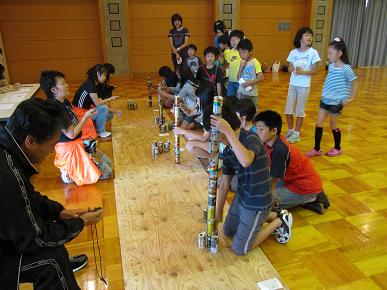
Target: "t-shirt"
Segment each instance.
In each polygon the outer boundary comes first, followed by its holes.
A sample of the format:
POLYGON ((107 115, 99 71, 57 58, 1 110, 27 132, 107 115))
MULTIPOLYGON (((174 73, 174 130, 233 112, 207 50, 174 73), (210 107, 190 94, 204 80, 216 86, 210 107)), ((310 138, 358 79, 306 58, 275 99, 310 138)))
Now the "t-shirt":
MULTIPOLYGON (((72 124, 74 127, 79 123, 78 119, 72 109, 71 103, 66 99, 65 99, 63 103, 61 103, 64 107, 67 113, 70 120, 71 120, 72 124)), ((81 138, 82 134, 82 132, 81 132, 77 135, 75 139, 71 139, 69 138, 62 132, 60 136, 60 142, 69 142, 79 138, 81 138)))
POLYGON ((286 188, 287 188, 292 192, 299 194, 314 194, 322 192, 322 183, 321 178, 313 166, 309 158, 302 154, 300 152, 297 148, 290 144, 281 137, 277 138, 272 147, 266 146, 271 163, 270 170, 270 174, 272 178, 283 179, 286 188))
POLYGON ((234 82, 238 82, 238 77, 237 79, 240 64, 241 60, 239 53, 236 49, 231 49, 227 54, 225 49, 225 58, 227 62, 228 64, 229 62, 229 73, 228 78, 229 76, 229 81, 234 82))
POLYGON ((197 80, 201 82, 202 83, 207 83, 212 84, 216 93, 216 84, 218 83, 222 83, 222 77, 221 70, 218 66, 214 65, 213 68, 209 69, 204 65, 202 65, 199 69, 197 77, 197 80))
POLYGON ((174 28, 169 31, 168 36, 169 37, 173 39, 173 44, 174 48, 177 48, 184 44, 185 40, 185 37, 190 37, 190 34, 188 29, 187 28, 183 28, 180 30, 176 30, 178 29, 174 28))
POLYGON ((186 60, 186 62, 192 73, 195 78, 197 77, 197 73, 199 69, 199 67, 203 64, 200 58, 196 56, 192 57, 194 58, 189 58, 189 56, 186 60))
MULTIPOLYGON (((314 48, 310 48, 305 51, 301 51, 298 49, 293 49, 290 53, 287 59, 288 62, 292 63, 295 68, 299 67, 303 70, 310 71, 313 64, 315 64, 321 60, 318 53, 314 48)), ((290 85, 302 87, 310 87, 311 75, 297 75, 295 70, 293 71, 290 78, 290 85)))
POLYGON ((254 153, 255 157, 252 163, 249 167, 245 168, 240 164, 232 148, 228 144, 223 151, 223 164, 222 170, 224 175, 237 175, 238 179, 237 193, 236 196, 243 207, 250 210, 265 210, 271 207, 273 202, 273 199, 271 187, 271 179, 269 169, 269 163, 266 151, 263 144, 257 134, 253 133, 242 128, 240 130, 239 140, 246 148, 254 153))
POLYGON ((198 87, 198 86, 190 81, 187 81, 183 86, 179 92, 178 94, 180 97, 182 101, 188 109, 192 110, 196 108, 197 106, 197 97, 195 94, 196 90, 198 87))
POLYGON ((94 107, 94 103, 90 95, 92 93, 97 93, 97 88, 93 80, 89 79, 87 79, 79 88, 76 92, 74 96, 74 98, 72 102, 73 105, 79 108, 88 109, 93 105, 94 107))
POLYGON ((346 64, 340 68, 335 67, 334 64, 330 64, 329 67, 328 74, 325 81, 322 93, 322 100, 325 104, 330 105, 338 105, 345 101, 349 99, 351 87, 351 82, 357 78, 350 65, 346 64))
MULTIPOLYGON (((262 72, 261 65, 259 61, 255 58, 254 58, 248 62, 241 72, 240 77, 241 78, 242 78, 246 81, 253 80, 257 79, 257 74, 262 72)), ((250 86, 253 88, 249 91, 247 91, 245 87, 244 89, 242 86, 239 86, 238 92, 244 95, 251 96, 258 96, 258 84, 257 84, 250 86)))

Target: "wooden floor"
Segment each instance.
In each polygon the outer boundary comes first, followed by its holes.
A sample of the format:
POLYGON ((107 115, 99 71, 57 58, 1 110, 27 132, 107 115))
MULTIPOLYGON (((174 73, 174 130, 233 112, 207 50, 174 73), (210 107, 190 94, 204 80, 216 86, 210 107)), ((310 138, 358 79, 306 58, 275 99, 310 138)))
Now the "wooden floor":
MULTIPOLYGON (((345 108, 340 123, 344 155, 335 158, 319 157, 311 159, 323 178, 325 192, 330 196, 332 207, 322 216, 300 208, 293 209, 294 222, 292 239, 287 245, 280 245, 272 239, 265 241, 261 248, 287 285, 292 289, 387 289, 387 248, 385 244, 387 236, 387 112, 387 69, 358 69, 360 84, 357 100, 345 108)), ((117 219, 116 203, 113 179, 88 186, 63 185, 59 176, 59 171, 53 166, 53 154, 51 154, 40 167, 40 174, 32 180, 38 190, 71 208, 93 206, 104 206, 104 220, 98 226, 104 274, 109 284, 107 288, 98 279, 94 265, 91 233, 89 229, 85 231, 67 247, 71 254, 88 253, 90 265, 75 275, 82 289, 124 289, 117 219)), ((266 76, 266 80, 259 85, 259 109, 274 109, 282 113, 286 99, 289 76, 281 73, 278 77, 266 76)), ((319 98, 326 73, 322 72, 313 77, 310 98, 307 106, 305 124, 301 136, 301 142, 296 145, 303 152, 312 148, 314 137, 314 126, 317 114, 319 98)), ((115 80, 118 86, 117 93, 124 99, 147 98, 146 80, 115 80)), ((120 120, 114 120, 113 127, 127 125, 128 115, 134 112, 127 109, 125 100, 116 103, 127 115, 120 120)), ((332 147, 333 139, 327 123, 323 138, 322 148, 325 152, 332 147)), ((101 149, 113 158, 112 142, 108 140, 99 143, 101 149)), ((136 174, 136 168, 128 168, 128 172, 116 177, 117 181, 122 183, 131 174, 136 174)), ((141 123, 128 124, 141 130, 141 123)), ((78 82, 71 85, 71 91, 75 92, 78 82)), ((116 165, 124 160, 114 160, 116 165)), ((192 284, 190 288, 199 288, 192 284)))

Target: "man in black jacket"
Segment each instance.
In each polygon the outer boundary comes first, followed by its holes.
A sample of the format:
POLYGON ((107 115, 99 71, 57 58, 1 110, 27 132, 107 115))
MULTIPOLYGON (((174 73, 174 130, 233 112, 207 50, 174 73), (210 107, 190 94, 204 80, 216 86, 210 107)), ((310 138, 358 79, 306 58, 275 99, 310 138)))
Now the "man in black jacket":
POLYGON ((97 223, 102 217, 102 210, 91 212, 84 210, 67 210, 59 203, 51 200, 35 191, 30 181, 31 176, 38 173, 34 165, 43 161, 59 139, 61 129, 66 127, 69 121, 60 106, 52 101, 44 101, 37 99, 29 99, 19 104, 14 113, 7 122, 5 127, 0 129, 0 271, 1 289, 18 289, 18 284, 25 282, 33 283, 35 289, 79 289, 72 270, 68 253, 64 247, 65 243, 75 238, 82 230, 84 226, 97 223))

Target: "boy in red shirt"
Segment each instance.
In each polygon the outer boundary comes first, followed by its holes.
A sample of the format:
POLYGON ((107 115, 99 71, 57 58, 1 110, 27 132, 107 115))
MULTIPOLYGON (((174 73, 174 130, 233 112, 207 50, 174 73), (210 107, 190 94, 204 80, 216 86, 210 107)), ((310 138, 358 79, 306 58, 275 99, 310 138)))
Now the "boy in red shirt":
POLYGON ((270 161, 270 174, 275 184, 275 192, 278 208, 288 208, 299 205, 316 212, 322 214, 330 205, 329 201, 323 190, 321 178, 308 158, 299 152, 297 148, 290 144, 281 136, 282 120, 279 114, 270 110, 260 112, 253 120, 257 129, 257 133, 262 141, 265 145, 270 161))

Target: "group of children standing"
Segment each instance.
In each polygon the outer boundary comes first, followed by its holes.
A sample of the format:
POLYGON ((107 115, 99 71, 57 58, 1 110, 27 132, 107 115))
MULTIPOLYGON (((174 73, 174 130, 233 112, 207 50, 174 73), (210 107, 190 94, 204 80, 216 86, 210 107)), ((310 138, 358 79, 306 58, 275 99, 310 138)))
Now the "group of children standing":
MULTIPOLYGON (((323 89, 315 135, 315 147, 305 155, 290 143, 300 142, 300 133, 305 115, 305 107, 310 91, 311 76, 316 73, 316 66, 320 59, 317 51, 311 47, 313 42, 313 31, 307 27, 303 27, 297 31, 294 41, 295 48, 288 55, 289 70, 291 74, 285 113, 288 130, 282 137, 282 118, 278 113, 271 110, 258 112, 258 84, 263 78, 261 65, 257 59, 253 57, 253 46, 251 41, 245 38, 242 31, 236 29, 230 33, 225 32, 223 21, 217 21, 214 26, 216 47, 205 48, 206 65, 202 64, 200 59, 196 56, 197 49, 195 45, 189 44, 189 31, 182 27, 182 17, 174 15, 172 19, 173 28, 169 35, 171 43, 175 43, 173 31, 185 31, 184 47, 188 50, 186 57, 181 56, 179 63, 175 67, 177 79, 180 75, 180 86, 184 87, 181 77, 189 66, 192 77, 191 82, 197 85, 196 91, 203 83, 211 84, 213 88, 212 95, 207 98, 206 106, 194 112, 202 117, 202 123, 194 126, 181 125, 173 130, 187 139, 186 148, 198 158, 207 159, 211 158, 208 146, 211 127, 216 127, 220 132, 220 140, 223 145, 223 162, 222 173, 219 184, 216 217, 218 223, 222 221, 223 209, 227 193, 231 187, 236 193, 223 226, 224 234, 232 239, 232 249, 237 255, 242 255, 261 243, 273 233, 279 243, 286 243, 291 239, 292 216, 286 209, 299 205, 321 214, 329 207, 330 203, 323 189, 321 178, 308 157, 322 155, 320 147, 323 124, 328 115, 335 142, 334 148, 327 152, 327 156, 336 156, 342 153, 340 141, 341 135, 337 122, 344 106, 354 99, 357 89, 357 79, 349 64, 345 42, 340 38, 335 38, 328 47, 329 70, 323 89), (225 96, 221 119, 212 115, 212 101, 214 94, 225 96), (213 73, 217 68, 222 72, 222 79, 213 73), (226 83, 219 82, 226 77, 229 79, 226 83), (268 226, 261 228, 264 222, 268 222, 268 226), (297 121, 294 127, 294 113, 297 121)), ((175 94, 181 96, 178 87, 168 88, 171 100, 175 94)), ((198 103, 195 87, 190 95, 192 103, 198 103)), ((182 47, 175 47, 171 54, 181 51, 182 47)), ((162 96, 166 97, 165 92, 159 92, 162 96)))

